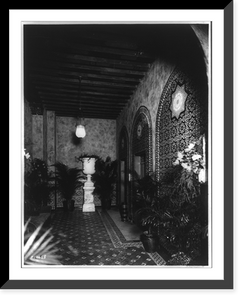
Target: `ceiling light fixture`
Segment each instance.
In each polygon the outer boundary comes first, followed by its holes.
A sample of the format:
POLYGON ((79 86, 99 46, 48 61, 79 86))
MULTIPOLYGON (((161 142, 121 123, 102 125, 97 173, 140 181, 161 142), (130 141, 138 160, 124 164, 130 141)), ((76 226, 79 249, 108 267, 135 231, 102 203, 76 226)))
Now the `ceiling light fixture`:
MULTIPOLYGON (((78 138, 84 138, 86 136, 86 132, 85 127, 86 126, 82 125, 81 118, 81 101, 80 101, 79 112, 79 120, 77 126, 76 124, 76 129, 75 133, 78 138)), ((79 99, 80 99, 81 87, 81 76, 79 76, 79 99)))

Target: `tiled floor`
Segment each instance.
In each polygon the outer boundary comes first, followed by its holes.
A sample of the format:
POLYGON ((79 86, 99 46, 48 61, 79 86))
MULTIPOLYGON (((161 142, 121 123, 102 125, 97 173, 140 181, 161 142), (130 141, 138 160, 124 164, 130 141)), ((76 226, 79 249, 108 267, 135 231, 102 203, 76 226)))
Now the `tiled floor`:
POLYGON ((139 241, 140 237, 141 231, 136 225, 128 221, 121 221, 121 217, 119 212, 118 209, 112 207, 109 211, 108 209, 107 212, 124 237, 127 241, 131 241, 135 240, 139 241))
POLYGON ((132 265, 143 266, 148 265, 150 266, 165 265, 165 261, 157 252, 153 253, 147 253, 144 249, 139 239, 140 232, 138 228, 128 222, 123 223, 120 219, 119 212, 113 209, 106 211, 96 208, 96 212, 88 212, 84 213, 79 208, 74 211, 66 213, 62 211, 56 212, 53 216, 51 224, 55 241, 59 241, 58 247, 59 249, 58 254, 62 257, 60 261, 62 265, 132 265))

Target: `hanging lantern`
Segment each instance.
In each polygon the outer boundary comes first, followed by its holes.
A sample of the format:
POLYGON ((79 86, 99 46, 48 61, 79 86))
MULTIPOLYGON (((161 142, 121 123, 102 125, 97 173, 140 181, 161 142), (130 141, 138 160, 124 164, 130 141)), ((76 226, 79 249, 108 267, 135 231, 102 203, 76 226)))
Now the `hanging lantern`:
POLYGON ((84 138, 86 135, 86 131, 84 126, 80 124, 76 126, 76 131, 75 133, 78 138, 84 138))

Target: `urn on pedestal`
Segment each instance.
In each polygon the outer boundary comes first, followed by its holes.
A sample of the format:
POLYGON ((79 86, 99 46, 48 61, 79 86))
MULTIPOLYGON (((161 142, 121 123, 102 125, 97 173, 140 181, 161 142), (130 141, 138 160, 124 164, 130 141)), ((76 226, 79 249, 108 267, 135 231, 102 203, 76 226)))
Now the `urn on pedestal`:
POLYGON ((96 158, 94 157, 84 157, 82 158, 83 168, 83 172, 86 176, 87 174, 87 181, 85 181, 83 189, 84 189, 84 197, 83 212, 94 212, 95 210, 94 198, 93 194, 94 188, 95 190, 94 184, 91 179, 91 175, 95 173, 95 164, 96 158))

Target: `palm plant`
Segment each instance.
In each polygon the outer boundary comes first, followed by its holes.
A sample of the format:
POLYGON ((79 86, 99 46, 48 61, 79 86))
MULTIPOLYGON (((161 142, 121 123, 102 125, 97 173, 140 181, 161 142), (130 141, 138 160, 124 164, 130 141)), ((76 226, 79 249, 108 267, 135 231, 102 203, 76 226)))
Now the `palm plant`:
POLYGON ((152 231, 158 230, 160 226, 165 223, 166 219, 170 217, 169 213, 167 211, 168 202, 166 198, 164 199, 158 196, 158 191, 161 184, 156 178, 155 173, 150 173, 152 174, 148 174, 142 178, 136 177, 137 179, 134 180, 134 186, 135 194, 134 201, 136 205, 136 209, 135 216, 138 223, 143 226, 146 226, 149 234, 152 234, 152 231))
POLYGON ((53 186, 51 183, 52 173, 49 169, 46 162, 37 158, 29 159, 26 168, 24 178, 24 190, 25 210, 25 214, 29 215, 34 213, 34 211, 40 211, 41 207, 45 207, 49 203, 51 199, 51 194, 53 191, 53 186))
POLYGON ((155 199, 152 199, 151 203, 142 208, 138 209, 136 213, 138 218, 140 219, 141 225, 146 227, 149 235, 150 235, 154 234, 159 235, 160 231, 160 227, 165 227, 167 223, 171 218, 172 220, 172 216, 170 213, 165 207, 163 200, 157 197, 153 198, 155 199))
POLYGON ((161 199, 158 195, 159 188, 161 184, 156 178, 155 173, 151 173, 141 178, 134 171, 134 178, 133 182, 134 192, 134 200, 135 212, 134 216, 136 224, 144 230, 140 237, 146 251, 149 252, 153 252, 156 250, 159 240, 160 233, 160 229, 165 227, 167 223, 171 217, 167 210, 167 199, 161 199))
POLYGON ((58 162, 54 164, 55 168, 55 179, 57 184, 57 188, 64 200, 64 206, 69 210, 73 209, 73 206, 74 202, 73 197, 77 189, 81 187, 83 182, 80 180, 86 178, 81 174, 81 170, 77 168, 71 168, 64 164, 60 162, 58 162))
POLYGON ((132 179, 134 196, 133 198, 134 202, 133 204, 135 212, 136 211, 141 208, 144 207, 149 206, 147 205, 151 203, 153 197, 156 197, 159 185, 159 183, 156 179, 156 177, 154 173, 149 173, 145 175, 145 176, 141 178, 137 173, 136 171, 131 171, 132 175, 132 179))
POLYGON ((43 224, 39 225, 33 232, 29 232, 28 227, 30 220, 30 218, 26 223, 24 227, 24 265, 57 265, 61 264, 60 261, 60 257, 55 253, 59 250, 55 247, 58 242, 51 242, 54 236, 50 234, 51 228, 43 233, 41 231, 43 224))
POLYGON ((94 194, 96 194, 100 197, 103 210, 104 209, 109 209, 111 206, 111 197, 114 190, 115 184, 117 180, 117 168, 118 164, 117 160, 112 161, 112 159, 108 156, 104 161, 102 158, 98 158, 96 161, 95 167, 96 171, 93 175, 92 178, 94 182, 95 187, 94 194))

